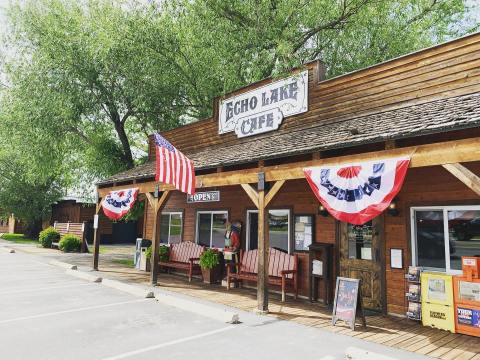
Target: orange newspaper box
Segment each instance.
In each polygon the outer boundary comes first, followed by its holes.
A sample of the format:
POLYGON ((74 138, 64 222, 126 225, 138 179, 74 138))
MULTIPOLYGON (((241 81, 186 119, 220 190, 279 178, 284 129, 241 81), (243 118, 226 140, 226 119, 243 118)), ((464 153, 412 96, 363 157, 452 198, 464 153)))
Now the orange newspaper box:
POLYGON ((480 278, 480 257, 464 257, 466 256, 462 257, 462 267, 463 277, 470 279, 468 280, 476 279, 480 278))
POLYGON ((480 278, 479 273, 480 257, 462 257, 462 265, 463 275, 455 276, 453 280, 454 286, 455 316, 455 326, 456 332, 474 336, 480 337, 480 278))

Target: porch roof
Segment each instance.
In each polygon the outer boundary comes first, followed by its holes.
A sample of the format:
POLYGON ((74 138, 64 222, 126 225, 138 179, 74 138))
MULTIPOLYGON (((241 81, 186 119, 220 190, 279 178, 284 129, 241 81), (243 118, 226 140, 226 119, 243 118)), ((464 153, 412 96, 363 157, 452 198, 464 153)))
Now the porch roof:
MULTIPOLYGON (((315 125, 293 130, 287 133, 267 133, 263 135, 254 137, 246 142, 225 146, 217 146, 190 153, 185 153, 194 163, 197 170, 240 164, 249 162, 342 148, 377 142, 431 134, 442 132, 476 127, 480 125, 480 92, 472 94, 444 99, 421 104, 408 106, 387 111, 349 118, 342 121, 337 120, 327 123, 323 122, 315 125)), ((97 184, 105 184, 139 179, 152 178, 155 174, 155 162, 149 162, 103 180, 97 184)))

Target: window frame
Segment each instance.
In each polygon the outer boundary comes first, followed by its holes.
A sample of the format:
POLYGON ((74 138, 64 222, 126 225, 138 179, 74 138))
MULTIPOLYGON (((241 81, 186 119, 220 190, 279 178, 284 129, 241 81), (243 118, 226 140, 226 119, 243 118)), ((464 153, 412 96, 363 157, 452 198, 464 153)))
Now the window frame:
MULTIPOLYGON (((197 212, 196 210, 195 239, 195 243, 200 245, 199 242, 199 220, 200 214, 210 214, 210 241, 208 242, 211 244, 207 247, 212 248, 213 226, 213 215, 216 214, 226 214, 227 223, 229 220, 229 211, 227 210, 198 210, 197 212)), ((221 248, 219 247, 216 249, 222 250, 225 248, 223 247, 221 248)))
MULTIPOLYGON (((292 209, 287 207, 281 207, 275 208, 268 209, 268 216, 270 213, 270 211, 288 211, 288 238, 287 243, 288 241, 287 254, 291 254, 295 251, 292 247, 292 218, 294 215, 292 209)), ((259 210, 249 209, 247 210, 246 243, 246 250, 250 250, 250 213, 257 213, 257 215, 259 210)))
POLYGON ((480 211, 480 205, 440 205, 436 206, 414 206, 410 208, 411 236, 411 260, 412 266, 418 266, 417 242, 416 233, 416 226, 415 211, 442 211, 443 215, 444 247, 445 245, 445 269, 429 267, 422 267, 427 270, 443 272, 452 275, 457 275, 462 274, 462 270, 451 269, 450 255, 450 236, 448 226, 448 211, 452 211, 456 210, 461 211, 480 211))
MULTIPOLYGON (((164 245, 170 246, 171 244, 170 240, 171 232, 171 216, 174 215, 180 215, 181 217, 181 224, 180 229, 181 227, 180 243, 183 242, 184 226, 184 212, 182 211, 162 211, 160 214, 160 226, 161 224, 161 216, 164 215, 168 215, 169 217, 168 234, 168 238, 167 243, 163 243, 161 242, 159 243, 164 245)), ((161 231, 160 229, 159 236, 161 236, 161 231)))

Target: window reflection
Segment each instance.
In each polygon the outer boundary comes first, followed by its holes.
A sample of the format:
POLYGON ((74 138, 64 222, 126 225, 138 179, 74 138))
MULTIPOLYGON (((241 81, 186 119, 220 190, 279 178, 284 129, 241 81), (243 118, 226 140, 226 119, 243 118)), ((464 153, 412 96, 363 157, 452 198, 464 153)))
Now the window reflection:
POLYGON ((363 225, 358 225, 348 224, 347 232, 348 242, 348 255, 349 259, 353 259, 372 260, 372 234, 373 236, 372 220, 363 225))
POLYGON ((418 265, 424 267, 428 267, 442 269, 446 269, 445 250, 444 235, 443 214, 443 210, 429 210, 425 211, 415 211, 415 217, 418 265))
POLYGON ((269 235, 270 247, 282 250, 288 252, 289 232, 289 210, 269 210, 269 235))
POLYGON ((480 256, 480 210, 453 210, 448 212, 449 248, 450 246, 450 269, 461 270, 461 256, 480 256))

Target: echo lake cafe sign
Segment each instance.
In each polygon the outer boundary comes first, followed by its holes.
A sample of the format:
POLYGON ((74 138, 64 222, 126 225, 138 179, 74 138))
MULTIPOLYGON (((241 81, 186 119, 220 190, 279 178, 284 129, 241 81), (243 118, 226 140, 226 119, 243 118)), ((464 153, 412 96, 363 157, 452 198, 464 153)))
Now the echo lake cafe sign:
POLYGON ((225 99, 219 103, 219 134, 223 134, 234 131, 239 138, 260 134, 278 129, 284 117, 290 116, 302 113, 308 111, 308 71, 303 71, 288 78, 277 81, 242 94, 225 99))

